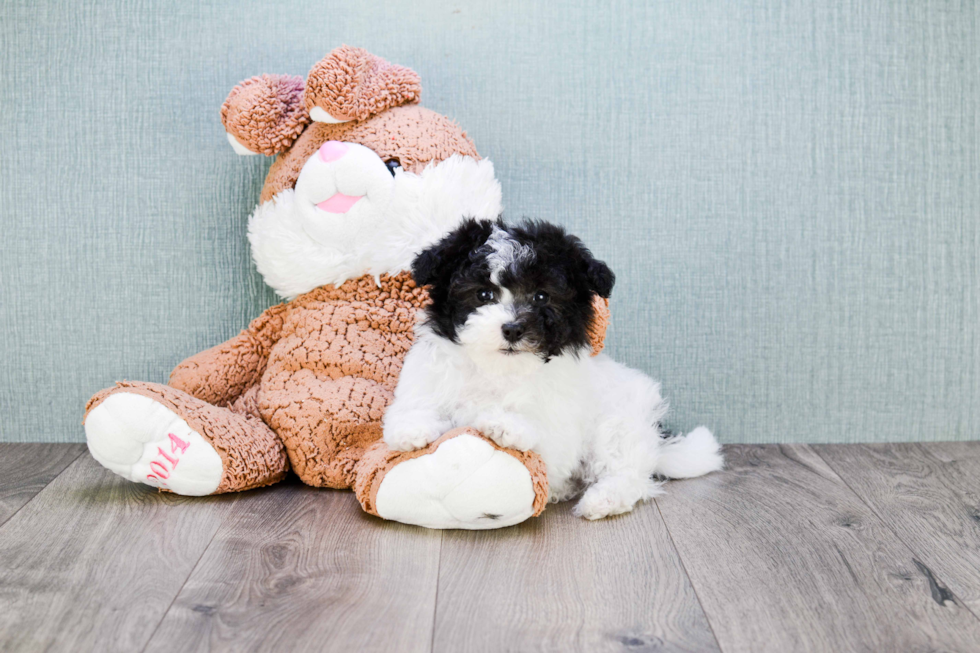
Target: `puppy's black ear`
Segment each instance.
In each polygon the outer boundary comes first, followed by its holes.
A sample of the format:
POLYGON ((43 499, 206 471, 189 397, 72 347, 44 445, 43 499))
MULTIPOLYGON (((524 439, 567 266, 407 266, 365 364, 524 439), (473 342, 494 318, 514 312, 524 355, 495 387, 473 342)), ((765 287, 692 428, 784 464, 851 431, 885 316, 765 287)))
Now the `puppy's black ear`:
POLYGON ((603 261, 593 259, 588 262, 587 275, 591 289, 602 298, 609 298, 615 282, 615 275, 612 271, 603 261))
POLYGON ((437 243, 418 254, 412 264, 412 275, 418 286, 441 285, 448 281, 453 272, 469 259, 471 252, 485 243, 491 234, 494 223, 488 220, 478 221, 468 217, 454 230, 437 243))
POLYGON ((434 245, 418 254, 412 263, 412 275, 417 285, 422 286, 429 285, 435 282, 443 259, 442 254, 441 242, 434 245))

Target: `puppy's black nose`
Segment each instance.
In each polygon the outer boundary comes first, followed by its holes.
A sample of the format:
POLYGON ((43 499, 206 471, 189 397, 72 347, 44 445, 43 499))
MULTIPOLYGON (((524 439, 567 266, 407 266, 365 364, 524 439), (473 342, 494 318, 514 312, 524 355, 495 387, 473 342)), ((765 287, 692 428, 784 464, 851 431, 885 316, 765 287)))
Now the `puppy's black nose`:
POLYGON ((502 332, 505 339, 510 343, 515 343, 521 339, 525 332, 525 328, 522 324, 515 322, 507 323, 502 326, 502 332))

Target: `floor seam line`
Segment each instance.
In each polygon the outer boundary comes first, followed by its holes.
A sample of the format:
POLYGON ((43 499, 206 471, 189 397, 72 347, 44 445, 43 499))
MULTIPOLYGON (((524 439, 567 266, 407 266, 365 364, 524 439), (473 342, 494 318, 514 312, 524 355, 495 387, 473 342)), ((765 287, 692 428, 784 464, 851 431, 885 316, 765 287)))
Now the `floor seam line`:
MULTIPOLYGON (((921 558, 917 551, 910 546, 905 540, 877 510, 858 493, 824 455, 812 445, 808 445, 813 452, 831 469, 845 487, 864 505, 868 508, 871 512, 883 525, 887 530, 893 534, 896 538, 908 551, 914 558, 921 558)), ((972 616, 980 622, 980 616, 954 592, 959 604, 972 616)), ((947 583, 945 584, 948 589, 952 590, 947 583)))
MULTIPOLYGON (((143 646, 140 650, 143 653, 152 641, 156 633, 169 613, 177 599, 182 592, 188 581, 193 575, 206 553, 209 549, 218 533, 224 525, 225 520, 222 520, 221 524, 219 524, 206 546, 190 571, 173 597, 167 608, 163 613, 160 619, 143 646)), ((236 497, 234 502, 230 505, 236 504, 240 497, 236 497)))
POLYGON ((666 531, 670 542, 676 553, 683 572, 687 578, 703 615, 704 615, 710 631, 718 647, 719 651, 724 651, 722 644, 715 631, 714 627, 695 586, 695 584, 683 560, 680 550, 673 537, 669 527, 661 509, 658 500, 654 497, 654 502, 666 531))
POLYGON ((47 483, 26 502, 12 513, 2 522, 0 522, 0 530, 13 519, 13 517, 30 504, 48 487, 78 461, 86 451, 86 449, 82 448, 78 455, 71 461, 47 483))
POLYGON ((439 589, 441 577, 441 569, 442 551, 445 531, 440 530, 439 543, 439 552, 437 565, 436 584, 434 600, 432 628, 430 639, 430 653, 434 653, 434 641, 436 632, 436 628, 438 609, 438 603, 439 589))

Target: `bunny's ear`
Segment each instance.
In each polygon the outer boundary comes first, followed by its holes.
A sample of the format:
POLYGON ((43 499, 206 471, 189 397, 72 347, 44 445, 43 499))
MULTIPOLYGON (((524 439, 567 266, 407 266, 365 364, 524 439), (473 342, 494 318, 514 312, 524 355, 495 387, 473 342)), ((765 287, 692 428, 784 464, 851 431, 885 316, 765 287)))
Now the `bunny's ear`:
POLYGON ((421 93, 421 83, 419 75, 410 69, 392 64, 362 49, 343 45, 330 53, 312 68, 307 77, 305 96, 305 105, 312 120, 327 123, 339 123, 354 120, 363 120, 386 109, 408 103, 418 103, 421 93))
POLYGON ((591 349, 591 355, 596 356, 603 350, 606 333, 610 319, 609 298, 604 298, 597 294, 593 294, 593 317, 588 328, 588 338, 591 349))
POLYGON ((301 77, 282 75, 262 75, 244 81, 234 87, 221 108, 221 118, 231 145, 238 154, 263 154, 271 156, 288 149, 310 121, 308 113, 302 99, 304 84, 301 77))

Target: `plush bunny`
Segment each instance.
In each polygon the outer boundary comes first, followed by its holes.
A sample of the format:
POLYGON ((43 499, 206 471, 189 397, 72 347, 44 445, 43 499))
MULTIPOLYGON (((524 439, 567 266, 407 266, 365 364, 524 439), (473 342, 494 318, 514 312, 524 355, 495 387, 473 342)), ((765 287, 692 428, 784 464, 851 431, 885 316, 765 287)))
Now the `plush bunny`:
MULTIPOLYGON (((247 231, 254 260, 267 283, 288 302, 269 308, 235 338, 180 362, 167 384, 123 381, 89 400, 84 423, 90 453, 103 465, 127 479, 185 495, 203 495, 244 490, 279 482, 291 468, 304 483, 314 486, 352 489, 365 511, 384 518, 435 528, 493 528, 516 524, 542 511, 549 497, 546 470, 536 453, 504 449, 469 428, 454 429, 424 449, 405 453, 389 450, 381 439, 383 414, 392 398, 403 359, 412 342, 414 325, 428 297, 407 272, 414 255, 446 234, 465 217, 494 218, 501 213, 501 192, 491 163, 480 158, 471 140, 453 121, 418 105, 422 87, 418 75, 360 49, 342 46, 315 65, 306 78, 263 74, 233 88, 220 112, 230 143, 237 153, 276 155, 247 231)), ((607 309, 603 303, 594 330, 596 348, 601 348, 607 309)))

